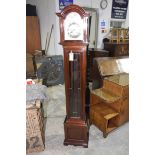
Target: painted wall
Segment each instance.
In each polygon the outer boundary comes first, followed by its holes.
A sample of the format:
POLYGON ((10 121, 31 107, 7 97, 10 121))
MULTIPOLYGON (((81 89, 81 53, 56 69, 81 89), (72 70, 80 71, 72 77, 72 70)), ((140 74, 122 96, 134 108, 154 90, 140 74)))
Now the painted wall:
POLYGON ((53 36, 55 36, 55 29, 56 29, 55 25, 56 21, 55 8, 56 4, 54 3, 57 1, 53 0, 27 0, 26 3, 29 4, 36 5, 37 10, 37 14, 39 18, 40 25, 41 41, 42 49, 45 49, 45 46, 47 34, 48 32, 50 35, 50 31, 53 23, 54 25, 54 30, 52 32, 51 38, 49 46, 49 49, 47 55, 53 55, 58 54, 57 50, 56 49, 56 45, 55 38, 57 38, 53 36))
MULTIPOLYGON (((102 0, 74 0, 74 3, 81 6, 93 8, 98 8, 99 10, 99 20, 98 29, 98 33, 97 48, 103 48, 103 46, 102 41, 105 36, 109 33, 110 29, 111 12, 112 6, 112 0, 106 0, 108 1, 108 5, 106 9, 104 9, 104 10, 100 8, 100 1, 102 0), (107 33, 101 33, 101 28, 100 24, 103 19, 106 20, 107 24, 107 33)), ((127 14, 126 21, 124 27, 128 27, 128 25, 129 21, 128 23, 129 18, 128 15, 128 11, 127 14)))
MULTIPOLYGON (((26 3, 32 4, 37 6, 37 10, 40 22, 41 37, 42 49, 44 49, 46 40, 47 32, 49 32, 51 28, 52 24, 54 24, 54 28, 51 39, 48 53, 46 54, 51 55, 55 55, 63 54, 63 50, 61 45, 58 44, 60 40, 59 21, 58 17, 55 14, 55 12, 60 12, 59 7, 59 0, 27 0, 26 3)), ((98 8, 99 8, 99 15, 98 34, 97 47, 99 48, 103 48, 102 40, 108 33, 110 29, 111 10, 112 4, 112 0, 108 0, 108 5, 106 9, 104 10, 100 9, 100 1, 102 0, 72 0, 75 2, 73 3, 83 7, 98 8), (106 20, 107 24, 107 33, 101 33, 100 24, 100 23, 103 19, 106 20)), ((127 17, 124 27, 128 27, 129 21, 129 14, 127 11, 127 17)))

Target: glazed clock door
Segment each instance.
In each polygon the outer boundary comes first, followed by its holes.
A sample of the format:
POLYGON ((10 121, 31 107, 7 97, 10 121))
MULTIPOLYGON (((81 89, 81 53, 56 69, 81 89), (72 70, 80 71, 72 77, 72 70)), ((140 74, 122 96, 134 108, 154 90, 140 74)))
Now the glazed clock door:
MULTIPOLYGON (((70 95, 70 103, 69 101, 70 105, 70 117, 80 117, 80 112, 81 108, 80 105, 81 101, 81 97, 80 92, 81 94, 80 83, 80 53, 75 52, 74 55, 73 53, 73 60, 69 61, 69 73, 70 81, 69 85, 70 95)), ((72 57, 72 56, 70 56, 70 52, 69 54, 69 58, 70 57, 72 57)))
POLYGON ((74 49, 76 50, 65 50, 65 54, 66 60, 65 59, 66 65, 66 71, 65 71, 67 76, 64 78, 68 79, 64 82, 68 83, 66 84, 68 95, 66 95, 68 103, 67 101, 68 111, 68 118, 79 118, 84 119, 84 110, 83 101, 85 101, 85 95, 84 97, 83 92, 85 89, 85 85, 82 80, 83 79, 85 79, 85 68, 82 68, 84 60, 85 56, 84 58, 85 53, 82 52, 82 50, 74 49), (82 72, 81 70, 82 69, 82 72))

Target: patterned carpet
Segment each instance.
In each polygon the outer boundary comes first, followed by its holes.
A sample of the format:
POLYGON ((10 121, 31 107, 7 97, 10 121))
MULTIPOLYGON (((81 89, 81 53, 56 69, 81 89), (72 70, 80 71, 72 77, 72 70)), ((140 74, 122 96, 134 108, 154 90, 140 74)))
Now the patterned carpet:
POLYGON ((91 125, 89 132, 89 141, 88 148, 84 148, 80 146, 65 146, 63 145, 64 137, 64 128, 63 124, 65 117, 66 112, 65 101, 65 94, 64 85, 57 85, 59 86, 50 87, 48 88, 48 92, 49 100, 44 103, 44 109, 45 113, 44 114, 47 119, 46 123, 45 138, 45 150, 42 152, 28 154, 31 155, 128 155, 129 153, 129 123, 126 123, 109 134, 107 138, 103 138, 103 135, 101 131, 93 125, 91 125))

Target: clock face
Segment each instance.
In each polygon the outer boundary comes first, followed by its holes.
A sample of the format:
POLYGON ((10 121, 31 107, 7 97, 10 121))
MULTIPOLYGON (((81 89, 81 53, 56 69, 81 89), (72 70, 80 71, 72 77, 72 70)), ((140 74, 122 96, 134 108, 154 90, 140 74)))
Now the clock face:
POLYGON ((66 40, 83 40, 83 22, 79 14, 75 12, 72 12, 68 14, 64 22, 65 39, 66 40))
POLYGON ((107 0, 101 0, 100 5, 101 8, 104 9, 106 8, 108 4, 107 0))
POLYGON ((78 38, 81 34, 80 25, 77 23, 71 23, 68 27, 67 32, 69 37, 70 36, 72 38, 78 38))

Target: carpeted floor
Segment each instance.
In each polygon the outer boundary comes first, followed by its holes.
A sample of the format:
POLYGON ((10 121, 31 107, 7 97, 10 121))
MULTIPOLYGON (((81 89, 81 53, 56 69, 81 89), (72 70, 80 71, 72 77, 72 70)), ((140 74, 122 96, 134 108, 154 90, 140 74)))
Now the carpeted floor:
POLYGON ((107 138, 103 138, 103 135, 101 131, 93 125, 91 125, 89 132, 89 141, 88 148, 84 148, 80 146, 65 146, 63 145, 64 137, 64 128, 63 124, 65 117, 66 112, 65 101, 65 94, 64 85, 60 85, 52 87, 48 87, 48 92, 49 100, 44 103, 44 114, 47 119, 46 121, 45 140, 45 150, 42 152, 28 154, 31 155, 128 155, 129 153, 129 123, 126 123, 109 134, 107 138))

